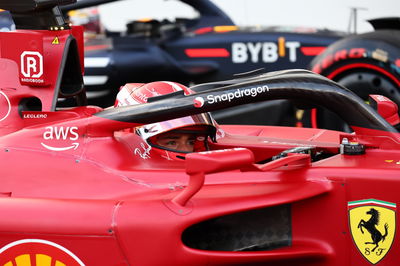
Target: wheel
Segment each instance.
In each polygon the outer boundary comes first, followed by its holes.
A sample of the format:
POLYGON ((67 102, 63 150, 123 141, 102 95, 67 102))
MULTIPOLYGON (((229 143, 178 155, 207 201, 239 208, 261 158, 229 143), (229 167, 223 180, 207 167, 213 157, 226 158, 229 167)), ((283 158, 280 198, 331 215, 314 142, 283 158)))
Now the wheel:
MULTIPOLYGON (((377 94, 384 95, 400 105, 400 30, 380 30, 364 34, 352 36, 341 40, 331 45, 325 52, 314 59, 311 64, 311 69, 315 72, 325 76, 350 90, 366 101, 369 94, 377 94)), ((323 108, 319 108, 310 112, 311 126, 330 129, 343 130, 346 128, 343 123, 323 108)))

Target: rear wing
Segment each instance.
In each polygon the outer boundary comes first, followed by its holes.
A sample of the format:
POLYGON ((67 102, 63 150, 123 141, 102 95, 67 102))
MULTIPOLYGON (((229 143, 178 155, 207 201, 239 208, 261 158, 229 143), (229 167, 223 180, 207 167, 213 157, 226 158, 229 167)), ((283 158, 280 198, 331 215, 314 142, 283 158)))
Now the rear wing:
POLYGON ((4 117, 0 117, 0 127, 3 131, 12 132, 22 127, 22 119, 21 115, 23 111, 55 111, 59 98, 75 98, 77 105, 86 105, 86 96, 83 85, 83 29, 79 27, 70 27, 63 17, 58 5, 72 3, 77 0, 1 0, 0 9, 8 10, 11 14, 18 30, 9 32, 0 32, 0 64, 2 68, 0 75, 0 92, 7 106, 4 117))

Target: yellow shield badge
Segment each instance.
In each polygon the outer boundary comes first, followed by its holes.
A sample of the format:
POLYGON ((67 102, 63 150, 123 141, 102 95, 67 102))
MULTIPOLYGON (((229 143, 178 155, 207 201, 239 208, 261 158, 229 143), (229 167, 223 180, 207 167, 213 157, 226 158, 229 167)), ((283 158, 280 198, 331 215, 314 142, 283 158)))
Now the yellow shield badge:
POLYGON ((349 223, 351 234, 355 244, 360 252, 370 263, 375 264, 382 260, 389 251, 394 240, 396 225, 396 205, 397 204, 374 199, 366 199, 368 200, 363 200, 348 202, 349 219, 349 223))

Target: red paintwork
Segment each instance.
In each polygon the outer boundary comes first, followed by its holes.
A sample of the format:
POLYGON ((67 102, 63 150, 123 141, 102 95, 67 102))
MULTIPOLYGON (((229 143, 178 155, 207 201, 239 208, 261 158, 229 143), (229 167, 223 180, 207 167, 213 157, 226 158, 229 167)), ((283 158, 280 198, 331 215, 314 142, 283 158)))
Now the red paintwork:
POLYGON ((86 51, 100 50, 104 50, 112 48, 111 45, 93 45, 89 46, 85 46, 84 49, 86 51))
POLYGON ((229 51, 223 48, 210 48, 206 49, 201 48, 197 49, 185 49, 185 54, 189 57, 229 57, 230 55, 229 51))
POLYGON ((370 97, 377 105, 377 110, 380 115, 387 121, 391 124, 393 125, 397 125, 400 121, 398 111, 398 106, 386 97, 381 95, 370 95, 370 97))
MULTIPOLYGON (((355 134, 318 129, 259 126, 220 126, 227 133, 212 145, 213 152, 188 155, 186 161, 151 160, 142 158, 145 153, 140 141, 133 133, 118 130, 136 125, 103 119, 92 115, 102 109, 95 107, 81 107, 64 110, 52 110, 54 87, 58 79, 58 68, 62 58, 63 42, 72 32, 67 30, 54 32, 18 32, 0 35, 0 91, 10 100, 9 110, 5 99, 1 104, 0 139, 1 184, 0 195, 0 262, 12 261, 19 253, 21 239, 55 260, 58 253, 67 254, 86 265, 244 265, 248 264, 277 265, 370 265, 353 242, 349 226, 348 202, 373 198, 399 205, 400 149, 400 138, 398 134, 358 128, 355 134), (291 204, 292 241, 290 246, 264 251, 238 252, 198 250, 185 246, 181 240, 183 231, 190 226, 208 219, 249 210, 281 205, 291 204), (20 53, 37 49, 44 55, 44 84, 20 84, 20 53), (336 154, 326 159, 311 162, 309 155, 295 154, 264 164, 255 164, 291 147, 314 145, 319 151, 336 154), (338 152, 343 137, 362 143, 367 147, 364 155, 343 155, 338 152), (18 113, 19 99, 35 95, 43 101, 43 111, 18 113), (51 41, 56 35, 61 43, 52 47, 51 41), (12 48, 3 44, 16 42, 12 48)), ((400 243, 396 233, 391 249, 378 265, 397 265, 400 243)))
POLYGON ((318 47, 318 46, 316 47, 301 47, 300 49, 303 54, 307 56, 315 56, 320 54, 325 51, 326 47, 324 46, 318 47))

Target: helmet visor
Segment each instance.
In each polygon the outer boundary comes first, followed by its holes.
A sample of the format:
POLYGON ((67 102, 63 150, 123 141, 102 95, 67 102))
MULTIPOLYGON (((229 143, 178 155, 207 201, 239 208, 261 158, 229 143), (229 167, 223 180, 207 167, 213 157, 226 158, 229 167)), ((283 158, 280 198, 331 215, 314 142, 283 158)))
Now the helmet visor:
POLYGON ((162 133, 176 129, 184 127, 193 126, 206 125, 210 126, 215 127, 214 121, 208 113, 203 113, 197 115, 189 116, 160 122, 146 125, 143 126, 138 129, 139 133, 143 138, 147 140, 149 138, 162 133))

